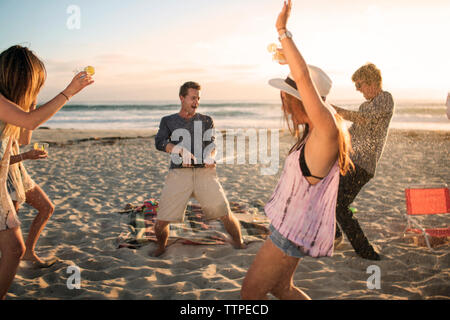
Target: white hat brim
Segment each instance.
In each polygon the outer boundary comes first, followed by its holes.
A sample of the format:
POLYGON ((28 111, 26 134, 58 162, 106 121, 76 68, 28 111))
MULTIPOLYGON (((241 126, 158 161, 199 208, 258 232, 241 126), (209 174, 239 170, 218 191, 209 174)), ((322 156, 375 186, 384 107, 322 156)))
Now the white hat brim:
POLYGON ((274 79, 269 80, 269 85, 286 93, 291 95, 300 100, 301 100, 300 94, 299 94, 298 90, 297 90, 290 86, 286 83, 285 79, 276 78, 274 79))

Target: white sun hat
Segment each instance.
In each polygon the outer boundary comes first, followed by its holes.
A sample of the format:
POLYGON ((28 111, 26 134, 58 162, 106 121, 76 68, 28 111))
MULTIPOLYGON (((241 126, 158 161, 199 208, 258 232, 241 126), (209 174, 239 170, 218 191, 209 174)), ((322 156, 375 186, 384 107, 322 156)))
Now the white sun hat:
MULTIPOLYGON (((332 81, 326 73, 321 69, 315 66, 308 65, 312 80, 316 87, 321 97, 326 97, 329 93, 331 89, 332 85, 332 81)), ((298 91, 297 86, 291 74, 291 72, 286 79, 282 79, 278 78, 269 80, 269 84, 273 87, 283 91, 301 100, 301 97, 298 91)))

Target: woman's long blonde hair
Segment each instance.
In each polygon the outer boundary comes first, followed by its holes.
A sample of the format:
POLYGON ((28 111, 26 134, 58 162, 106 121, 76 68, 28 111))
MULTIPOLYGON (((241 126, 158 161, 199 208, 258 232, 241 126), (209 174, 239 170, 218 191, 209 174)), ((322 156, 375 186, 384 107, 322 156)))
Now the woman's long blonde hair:
MULTIPOLYGON (((46 70, 43 63, 32 51, 25 47, 19 45, 15 45, 4 51, 0 55, 0 93, 7 99, 21 107, 24 111, 28 112, 31 105, 36 101, 37 96, 45 81, 46 77, 46 70)), ((18 139, 20 132, 20 128, 11 124, 7 124, 1 137, 6 137, 11 136, 18 139)))
MULTIPOLYGON (((297 138, 297 141, 291 149, 290 148, 289 154, 297 150, 309 134, 309 124, 304 124, 302 134, 300 129, 295 120, 297 114, 307 115, 302 101, 288 94, 286 100, 282 98, 282 108, 284 116, 291 134, 297 138), (298 104, 294 108, 290 102, 288 101, 292 99, 296 99, 298 104)), ((334 116, 335 117, 339 133, 338 139, 339 151, 338 161, 341 175, 345 175, 349 170, 354 168, 354 164, 350 158, 350 154, 352 151, 350 135, 342 117, 336 113, 334 116)))

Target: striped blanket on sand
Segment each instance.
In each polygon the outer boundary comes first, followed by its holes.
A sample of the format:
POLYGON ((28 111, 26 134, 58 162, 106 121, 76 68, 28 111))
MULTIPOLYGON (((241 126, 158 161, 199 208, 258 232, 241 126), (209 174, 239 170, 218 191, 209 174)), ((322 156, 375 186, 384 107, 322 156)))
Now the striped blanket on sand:
MULTIPOLYGON (((198 245, 215 245, 228 243, 229 236, 220 220, 213 220, 207 221, 203 219, 204 216, 200 205, 190 203, 187 207, 183 223, 174 223, 170 224, 170 229, 168 245, 178 242, 185 244, 198 245)), ((119 212, 122 216, 126 216, 127 220, 126 225, 128 230, 120 234, 117 240, 118 248, 125 248, 136 249, 152 242, 156 242, 156 237, 154 233, 154 226, 157 215, 157 202, 152 199, 151 201, 146 201, 144 205, 140 207, 131 207, 127 210, 119 212), (155 203, 155 207, 151 206, 155 203)), ((247 243, 264 240, 269 233, 268 226, 268 222, 262 219, 261 222, 246 222, 252 219, 252 213, 248 212, 246 206, 235 202, 230 202, 231 211, 236 214, 240 222, 243 239, 247 243)))

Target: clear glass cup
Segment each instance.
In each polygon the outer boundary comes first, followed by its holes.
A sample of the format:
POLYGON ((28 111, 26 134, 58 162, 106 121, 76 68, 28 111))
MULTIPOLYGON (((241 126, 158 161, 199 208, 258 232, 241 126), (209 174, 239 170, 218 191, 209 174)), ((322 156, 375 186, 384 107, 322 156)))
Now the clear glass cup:
POLYGON ((48 152, 49 144, 47 143, 39 142, 35 142, 33 145, 33 149, 35 150, 39 150, 46 151, 48 152))
MULTIPOLYGON (((92 66, 87 66, 83 68, 78 68, 74 70, 73 69, 74 75, 75 75, 79 73, 84 71, 85 72, 91 76, 95 75, 95 68, 92 66)), ((82 78, 84 77, 83 75, 82 78)))
POLYGON ((277 44, 273 43, 272 43, 268 45, 267 49, 269 53, 272 53, 272 57, 273 61, 276 61, 282 63, 286 63, 286 61, 285 57, 282 52, 277 49, 281 49, 277 44))

